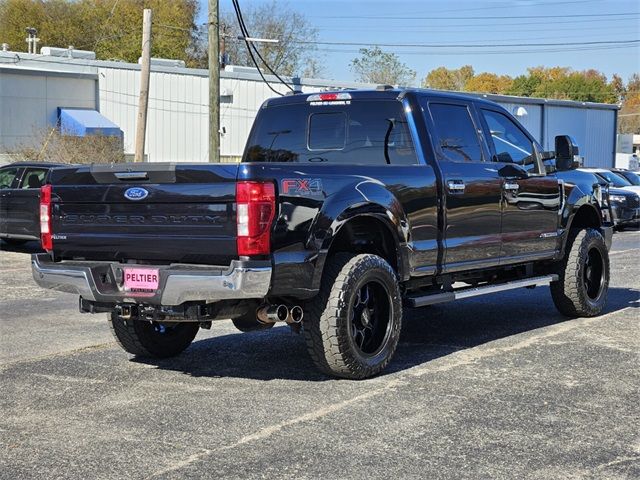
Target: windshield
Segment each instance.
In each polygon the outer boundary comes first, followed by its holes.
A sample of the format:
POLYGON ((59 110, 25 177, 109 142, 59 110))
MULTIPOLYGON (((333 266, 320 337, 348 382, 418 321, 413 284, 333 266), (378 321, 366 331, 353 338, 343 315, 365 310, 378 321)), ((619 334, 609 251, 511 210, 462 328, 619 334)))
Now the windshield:
POLYGON ((619 175, 621 175, 625 177, 632 185, 636 186, 640 186, 640 175, 634 172, 629 171, 623 172, 619 173, 619 175))
POLYGON ((606 181, 614 186, 619 188, 624 187, 630 186, 632 185, 627 179, 612 172, 608 171, 603 171, 601 172, 597 172, 597 175, 603 177, 606 181))

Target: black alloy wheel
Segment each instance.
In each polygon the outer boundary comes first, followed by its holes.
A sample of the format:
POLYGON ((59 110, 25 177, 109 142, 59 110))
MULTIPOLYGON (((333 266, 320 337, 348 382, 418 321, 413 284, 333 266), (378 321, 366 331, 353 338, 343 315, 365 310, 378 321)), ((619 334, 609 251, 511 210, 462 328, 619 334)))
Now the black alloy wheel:
POLYGON ((374 356, 384 346, 391 332, 391 318, 390 295, 384 285, 373 279, 361 286, 357 291, 351 311, 350 327, 351 337, 356 347, 363 356, 374 356))
POLYGON ((600 251, 596 248, 591 248, 586 257, 583 274, 583 279, 587 296, 595 302, 602 293, 603 287, 603 281, 604 263, 600 251))

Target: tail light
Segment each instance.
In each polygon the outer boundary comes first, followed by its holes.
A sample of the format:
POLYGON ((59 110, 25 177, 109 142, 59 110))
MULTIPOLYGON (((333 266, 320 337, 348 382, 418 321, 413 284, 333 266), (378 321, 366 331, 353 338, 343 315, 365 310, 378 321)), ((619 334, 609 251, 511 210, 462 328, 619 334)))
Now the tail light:
POLYGON ((270 230, 275 214, 275 189, 272 183, 241 181, 236 184, 237 220, 237 248, 239 256, 266 255, 270 254, 270 230))
POLYGON ((41 243, 42 248, 47 251, 51 251, 53 248, 53 244, 51 222, 51 185, 48 184, 41 187, 40 200, 40 221, 41 243))

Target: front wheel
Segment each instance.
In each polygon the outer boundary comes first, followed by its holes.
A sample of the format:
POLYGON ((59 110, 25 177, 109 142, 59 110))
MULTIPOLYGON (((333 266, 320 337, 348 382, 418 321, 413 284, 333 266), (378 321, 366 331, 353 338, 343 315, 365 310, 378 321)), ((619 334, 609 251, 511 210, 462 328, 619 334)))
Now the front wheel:
POLYGON ((610 277, 609 258, 604 239, 598 230, 590 228, 581 230, 571 231, 566 248, 565 258, 562 262, 559 269, 559 281, 551 283, 551 292, 553 300, 557 308, 562 314, 572 317, 590 317, 599 315, 604 307, 606 302, 610 277))
POLYGON ((140 357, 165 358, 178 355, 191 344, 199 329, 199 323, 184 322, 170 324, 134 319, 126 320, 112 312, 109 318, 110 328, 117 342, 126 352, 140 357))
POLYGON ((327 260, 319 294, 307 305, 303 325, 307 348, 316 366, 325 373, 343 378, 362 379, 378 374, 388 365, 397 347, 402 323, 402 306, 397 277, 391 266, 381 257, 369 254, 353 255, 339 253, 327 260))

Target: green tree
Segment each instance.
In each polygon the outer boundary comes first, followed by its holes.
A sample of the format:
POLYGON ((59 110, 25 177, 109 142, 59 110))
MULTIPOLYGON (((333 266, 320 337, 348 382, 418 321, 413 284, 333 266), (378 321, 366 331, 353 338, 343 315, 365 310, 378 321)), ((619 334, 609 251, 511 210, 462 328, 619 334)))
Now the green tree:
POLYGON ((364 48, 360 49, 360 56, 352 60, 350 64, 350 69, 354 72, 357 81, 380 84, 399 85, 410 85, 415 81, 416 72, 403 63, 396 54, 382 51, 378 46, 371 48, 364 48))
POLYGON ((618 100, 615 90, 611 85, 606 83, 606 79, 595 75, 590 75, 586 72, 571 72, 564 76, 550 81, 542 82, 534 92, 534 96, 546 98, 566 99, 571 100, 591 102, 614 103, 618 100))
POLYGON ((542 77, 531 75, 518 75, 513 81, 511 87, 507 92, 507 94, 511 95, 531 97, 538 88, 542 81, 542 77))
MULTIPOLYGON (((243 11, 243 17, 249 33, 252 37, 278 40, 278 43, 259 43, 255 44, 263 58, 276 73, 289 76, 298 75, 306 77, 318 77, 322 72, 321 57, 316 46, 311 42, 318 41, 318 31, 307 19, 304 15, 294 10, 285 2, 273 0, 269 3, 253 5, 243 11)), ((226 50, 231 64, 254 67, 244 42, 236 38, 242 35, 234 12, 226 11, 221 14, 221 35, 226 31, 226 50)), ((256 55, 256 59, 260 64, 262 69, 266 71, 260 60, 256 55)))
POLYGON ((196 60, 191 53, 197 39, 198 30, 194 20, 198 11, 198 0, 173 0, 169 2, 161 0, 46 0, 0 0, 0 30, 3 42, 9 43, 11 49, 17 51, 27 51, 25 27, 37 28, 41 46, 67 47, 71 45, 78 49, 95 50, 98 59, 114 59, 137 63, 141 49, 142 10, 150 7, 153 11, 153 29, 152 56, 184 60, 193 65, 196 60))
POLYGON ((430 71, 422 81, 422 87, 442 90, 463 91, 466 83, 474 76, 474 68, 468 64, 458 69, 448 69, 445 67, 439 67, 430 71))
POLYGON ((507 93, 514 95, 596 102, 611 103, 617 102, 622 92, 621 80, 615 76, 609 84, 605 75, 594 69, 582 71, 574 71, 568 67, 553 67, 549 68, 540 66, 527 69, 529 74, 516 77, 507 93))

